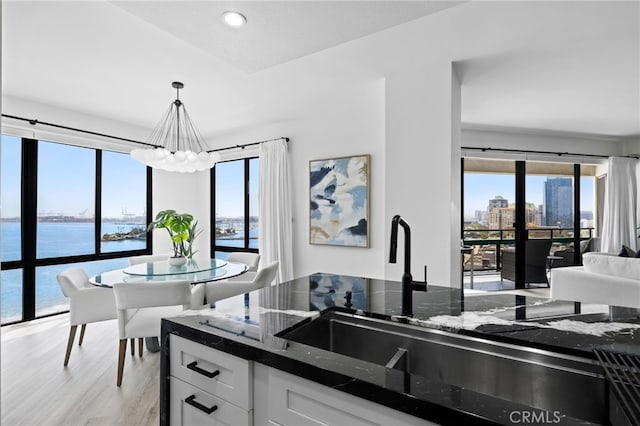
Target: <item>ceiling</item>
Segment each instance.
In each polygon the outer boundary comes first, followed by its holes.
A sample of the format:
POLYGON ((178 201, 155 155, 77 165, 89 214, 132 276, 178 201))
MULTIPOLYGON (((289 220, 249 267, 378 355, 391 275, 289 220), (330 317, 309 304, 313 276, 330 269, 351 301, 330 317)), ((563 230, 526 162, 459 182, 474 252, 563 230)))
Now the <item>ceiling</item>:
MULTIPOLYGON (((415 55, 447 45, 437 38, 413 37, 403 45, 379 46, 380 37, 401 37, 423 27, 441 28, 459 12, 461 22, 484 4, 448 1, 139 1, 112 2, 94 1, 3 1, 2 6, 2 100, 23 100, 152 129, 175 94, 169 83, 179 79, 186 84, 181 96, 201 133, 212 136, 297 118, 304 107, 329 101, 331 93, 345 92, 355 85, 378 79, 401 68, 414 66, 415 55), (248 24, 240 30, 224 26, 220 18, 224 10, 238 10, 247 16, 248 24)), ((475 48, 473 37, 460 48, 456 66, 462 82, 462 121, 477 126, 513 127, 619 136, 640 135, 640 33, 637 1, 605 7, 602 2, 585 2, 585 17, 572 10, 551 15, 553 22, 538 23, 530 31, 519 29, 517 21, 509 23, 520 36, 511 41, 488 23, 481 36, 496 36, 495 49, 475 48)), ((496 2, 506 9, 517 6, 496 2)), ((581 2, 569 2, 574 10, 581 2)), ((460 36, 466 31, 461 23, 460 36)))

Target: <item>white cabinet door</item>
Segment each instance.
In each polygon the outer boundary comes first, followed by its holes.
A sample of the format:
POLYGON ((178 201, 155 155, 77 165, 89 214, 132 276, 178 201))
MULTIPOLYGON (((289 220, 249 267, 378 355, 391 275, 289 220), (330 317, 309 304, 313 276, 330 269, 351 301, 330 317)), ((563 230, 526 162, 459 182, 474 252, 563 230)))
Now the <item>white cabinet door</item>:
POLYGON ((225 353, 174 335, 170 335, 170 375, 196 386, 213 395, 217 396, 242 408, 249 410, 253 408, 252 393, 252 362, 225 353))
POLYGON ((269 367, 268 384, 268 413, 269 423, 287 426, 347 425, 352 426, 390 425, 399 426, 423 426, 436 424, 345 393, 341 392, 269 367))
POLYGON ((214 396, 190 384, 184 382, 172 376, 170 382, 171 389, 170 404, 170 422, 171 426, 196 426, 205 425, 209 426, 213 425, 218 426, 252 426, 252 412, 244 410, 220 398, 214 396))

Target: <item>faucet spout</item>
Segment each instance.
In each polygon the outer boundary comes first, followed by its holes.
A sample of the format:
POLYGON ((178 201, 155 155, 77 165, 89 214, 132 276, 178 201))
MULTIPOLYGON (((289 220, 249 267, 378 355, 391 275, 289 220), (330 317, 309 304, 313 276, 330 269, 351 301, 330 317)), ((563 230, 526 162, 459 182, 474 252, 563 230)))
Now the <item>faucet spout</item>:
POLYGON ((408 279, 412 281, 411 272, 411 232, 409 224, 399 215, 395 215, 392 220, 389 263, 396 263, 397 259, 397 249, 398 229, 398 225, 402 226, 404 233, 404 275, 408 275, 408 279))
POLYGON ((396 263, 397 259, 397 250, 398 226, 402 226, 404 233, 404 269, 401 281, 402 283, 402 315, 407 316, 412 316, 412 293, 414 290, 421 291, 427 291, 426 274, 426 266, 425 269, 425 283, 414 282, 411 273, 411 232, 409 224, 399 215, 395 215, 392 219, 391 234, 389 263, 396 263))

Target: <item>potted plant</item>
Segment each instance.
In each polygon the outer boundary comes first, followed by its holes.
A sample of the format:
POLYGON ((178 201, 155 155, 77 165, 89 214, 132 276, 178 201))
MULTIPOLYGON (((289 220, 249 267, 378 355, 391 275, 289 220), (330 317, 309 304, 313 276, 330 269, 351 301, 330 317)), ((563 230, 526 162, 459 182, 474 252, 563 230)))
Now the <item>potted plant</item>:
POLYGON ((174 255, 169 259, 169 263, 173 265, 181 265, 194 256, 197 251, 193 251, 193 243, 201 231, 197 229, 198 222, 193 220, 193 215, 186 213, 178 213, 174 210, 164 210, 157 213, 155 220, 148 225, 147 230, 151 231, 155 229, 166 229, 169 234, 173 247, 174 255))

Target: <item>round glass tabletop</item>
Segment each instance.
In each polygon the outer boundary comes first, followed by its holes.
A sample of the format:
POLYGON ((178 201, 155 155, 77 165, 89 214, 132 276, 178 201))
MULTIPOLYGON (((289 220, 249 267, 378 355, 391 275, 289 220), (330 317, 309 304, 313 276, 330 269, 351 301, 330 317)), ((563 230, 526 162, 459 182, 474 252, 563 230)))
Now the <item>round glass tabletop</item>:
MULTIPOLYGON (((184 280, 188 281, 192 284, 197 284, 215 281, 240 275, 246 272, 248 268, 247 265, 240 263, 227 262, 219 259, 212 259, 209 263, 212 267, 199 266, 196 268, 193 264, 191 272, 187 272, 186 264, 182 268, 174 266, 172 270, 165 269, 167 274, 158 274, 162 269, 154 269, 154 275, 138 275, 126 273, 124 269, 120 269, 103 272, 94 276, 90 277, 89 282, 94 285, 105 287, 111 287, 116 283, 128 283, 161 282, 171 280, 184 280), (198 268, 205 268, 198 271, 193 271, 198 268)), ((146 264, 141 264, 144 268, 146 264)))
POLYGON ((227 262, 221 259, 206 259, 202 260, 190 259, 184 265, 174 266, 169 264, 168 261, 160 261, 149 263, 143 263, 130 266, 124 269, 123 272, 129 275, 142 276, 157 276, 172 275, 191 274, 200 272, 209 271, 225 266, 227 262))

